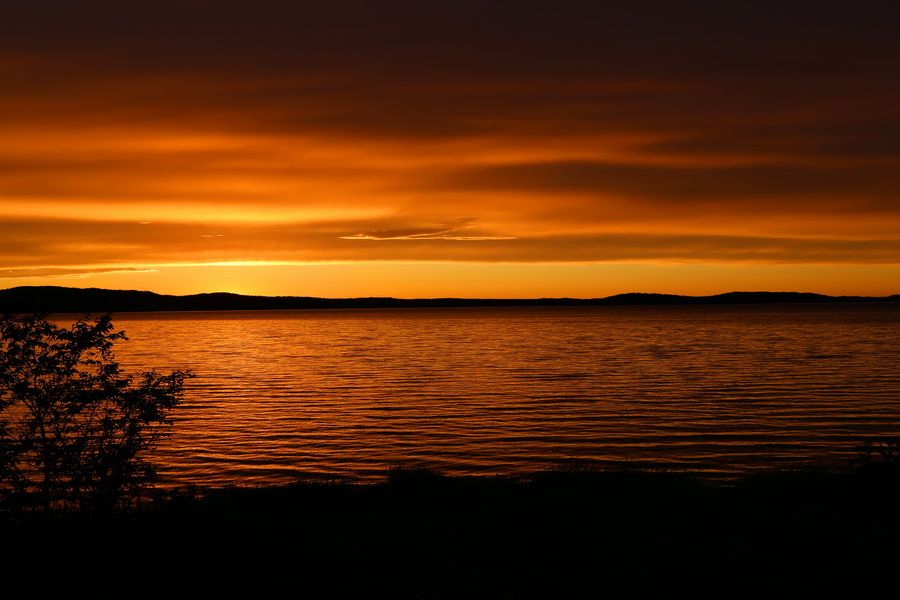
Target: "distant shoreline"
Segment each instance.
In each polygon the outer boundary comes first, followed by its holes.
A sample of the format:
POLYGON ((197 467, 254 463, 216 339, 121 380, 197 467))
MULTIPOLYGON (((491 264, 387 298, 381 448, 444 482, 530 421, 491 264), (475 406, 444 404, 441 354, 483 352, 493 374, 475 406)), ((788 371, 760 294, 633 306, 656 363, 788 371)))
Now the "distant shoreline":
POLYGON ((657 306, 794 304, 877 303, 900 303, 900 294, 879 297, 857 296, 836 296, 797 292, 732 292, 706 296, 642 293, 629 293, 600 298, 522 298, 492 299, 442 298, 405 299, 386 297, 328 298, 282 296, 250 296, 228 293, 210 293, 176 296, 143 291, 47 286, 24 286, 0 290, 0 313, 35 313, 162 312, 261 310, 399 308, 514 307, 593 306, 657 306))

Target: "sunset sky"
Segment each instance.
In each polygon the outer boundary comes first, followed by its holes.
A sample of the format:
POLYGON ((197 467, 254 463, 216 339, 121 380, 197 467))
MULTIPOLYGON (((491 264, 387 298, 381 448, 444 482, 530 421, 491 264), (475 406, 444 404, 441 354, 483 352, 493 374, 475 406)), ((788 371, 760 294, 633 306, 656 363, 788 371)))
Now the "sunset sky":
POLYGON ((615 2, 383 1, 126 2, 11 0, 0 3, 0 286, 49 285, 143 289, 169 293, 212 291, 327 296, 593 297, 631 291, 713 293, 734 290, 786 290, 875 295, 900 292, 900 16, 894 2, 615 2))

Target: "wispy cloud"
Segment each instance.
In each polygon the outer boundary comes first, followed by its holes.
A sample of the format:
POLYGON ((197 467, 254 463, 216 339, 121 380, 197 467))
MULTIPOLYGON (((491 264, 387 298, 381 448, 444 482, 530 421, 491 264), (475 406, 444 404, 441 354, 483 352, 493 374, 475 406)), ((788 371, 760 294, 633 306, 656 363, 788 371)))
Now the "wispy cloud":
POLYGON ((513 240, 518 239, 514 236, 497 235, 479 231, 473 219, 459 219, 448 226, 443 226, 427 228, 391 229, 381 229, 341 236, 340 239, 347 240, 389 241, 394 240, 404 241, 433 240, 460 241, 482 241, 513 240))
POLYGON ((137 270, 175 264, 242 264, 250 262, 294 264, 318 261, 373 261, 541 262, 546 263, 628 261, 673 262, 726 262, 846 264, 900 264, 900 239, 811 238, 683 234, 605 233, 507 236, 493 235, 474 224, 468 226, 478 234, 460 235, 460 229, 386 226, 386 222, 342 222, 265 225, 228 225, 212 237, 202 232, 208 228, 201 224, 168 223, 145 225, 134 223, 74 220, 18 221, 0 220, 0 259, 5 267, 0 273, 4 277, 108 271, 123 269, 137 270))

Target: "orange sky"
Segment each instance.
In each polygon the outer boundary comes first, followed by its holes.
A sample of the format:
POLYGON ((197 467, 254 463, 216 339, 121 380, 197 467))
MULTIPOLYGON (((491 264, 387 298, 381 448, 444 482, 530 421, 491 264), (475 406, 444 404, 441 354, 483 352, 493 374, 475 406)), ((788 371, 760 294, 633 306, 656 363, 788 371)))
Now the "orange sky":
POLYGON ((252 4, 224 2, 133 3, 38 1, 3 5, 0 18, 0 286, 61 285, 147 289, 172 293, 208 291, 334 296, 598 296, 629 291, 712 293, 741 288, 853 294, 900 292, 900 20, 891 3, 867 3, 865 12, 846 3, 798 2, 777 11, 740 3, 570 2, 529 9, 510 2, 264 2, 252 4))

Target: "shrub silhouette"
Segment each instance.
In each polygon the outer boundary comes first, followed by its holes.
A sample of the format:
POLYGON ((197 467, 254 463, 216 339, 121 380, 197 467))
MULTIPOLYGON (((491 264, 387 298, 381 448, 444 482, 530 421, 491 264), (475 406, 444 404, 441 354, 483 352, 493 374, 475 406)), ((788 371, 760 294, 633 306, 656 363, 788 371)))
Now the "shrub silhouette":
POLYGON ((0 322, 0 491, 10 503, 21 507, 50 508, 110 508, 125 502, 129 493, 155 480, 155 469, 141 456, 172 426, 167 414, 182 401, 185 379, 193 375, 188 371, 177 370, 164 375, 151 370, 134 376, 123 373, 113 354, 114 342, 127 339, 123 331, 114 331, 110 316, 79 320, 69 328, 56 326, 41 315, 18 317, 4 316, 0 322))

